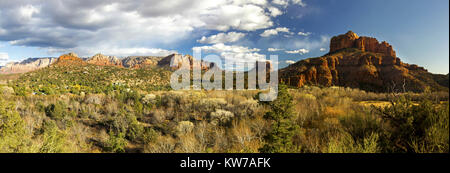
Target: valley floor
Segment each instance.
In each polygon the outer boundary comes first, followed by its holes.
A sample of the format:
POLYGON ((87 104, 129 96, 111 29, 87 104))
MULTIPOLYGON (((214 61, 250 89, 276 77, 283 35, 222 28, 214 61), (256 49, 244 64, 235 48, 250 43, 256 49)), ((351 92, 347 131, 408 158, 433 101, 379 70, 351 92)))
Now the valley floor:
POLYGON ((379 153, 404 152, 449 152, 449 114, 448 93, 395 94, 371 93, 355 89, 336 87, 325 88, 313 87, 305 87, 298 89, 289 89, 273 103, 257 102, 258 91, 161 91, 149 92, 133 90, 118 90, 105 94, 94 94, 84 93, 78 94, 32 95, 18 96, 12 87, 0 84, 0 119, 0 152, 42 152, 46 153, 73 152, 134 152, 157 153, 227 153, 288 152, 311 153, 379 153), (287 128, 276 128, 277 123, 287 128), (277 104, 283 107, 279 109, 277 104))

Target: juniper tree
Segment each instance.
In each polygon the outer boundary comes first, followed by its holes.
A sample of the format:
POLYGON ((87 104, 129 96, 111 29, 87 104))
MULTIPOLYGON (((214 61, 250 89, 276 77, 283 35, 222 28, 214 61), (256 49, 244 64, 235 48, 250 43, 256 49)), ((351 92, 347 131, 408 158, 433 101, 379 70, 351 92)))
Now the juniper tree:
POLYGON ((295 134, 297 127, 292 120, 293 114, 293 108, 292 96, 288 92, 286 85, 280 85, 277 99, 267 104, 270 106, 271 110, 264 115, 264 118, 272 122, 271 131, 264 137, 265 141, 265 145, 261 148, 259 150, 264 153, 278 153, 295 152, 295 147, 293 144, 292 139, 295 134))

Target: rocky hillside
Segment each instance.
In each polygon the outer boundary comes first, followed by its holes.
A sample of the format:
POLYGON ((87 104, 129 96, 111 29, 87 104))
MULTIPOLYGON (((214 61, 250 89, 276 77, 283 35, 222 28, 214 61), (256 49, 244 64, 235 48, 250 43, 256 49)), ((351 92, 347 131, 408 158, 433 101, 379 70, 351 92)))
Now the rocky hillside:
POLYGON ((34 71, 23 74, 11 83, 16 91, 20 91, 21 95, 34 94, 46 94, 44 95, 70 93, 74 94, 87 93, 107 93, 119 90, 128 90, 130 89, 142 91, 165 90, 169 89, 171 71, 163 68, 142 69, 126 68, 122 68, 114 66, 98 65, 90 64, 84 61, 75 54, 71 53, 60 56, 57 62, 48 67, 39 69, 34 71))
POLYGON ((123 67, 122 65, 122 61, 116 57, 114 56, 106 56, 101 54, 97 54, 92 57, 87 59, 86 62, 92 64, 97 65, 110 66, 114 66, 123 67))
POLYGON ((101 66, 110 66, 128 68, 136 69, 160 67, 173 69, 171 70, 177 69, 181 66, 182 62, 187 60, 189 64, 195 68, 200 68, 204 70, 208 69, 215 64, 203 61, 195 60, 191 55, 172 54, 164 57, 150 56, 130 56, 123 58, 118 58, 114 56, 108 56, 101 54, 97 54, 89 58, 80 58, 77 54, 73 53, 69 53, 58 58, 30 58, 21 62, 10 63, 5 66, 0 66, 0 74, 24 73, 47 67, 55 63, 61 66, 79 65, 83 65, 90 64, 101 66))
POLYGON ((45 57, 47 58, 29 58, 21 62, 17 62, 9 63, 2 67, 0 67, 0 74, 6 74, 23 73, 39 69, 45 67, 47 67, 55 62, 56 62, 57 58, 49 57, 45 57))
POLYGON ((163 57, 147 56, 130 56, 123 59, 122 60, 122 65, 127 68, 139 68, 152 67, 156 67, 158 63, 163 57))
POLYGON ((390 44, 384 41, 380 43, 378 41, 376 38, 361 36, 362 37, 359 36, 355 33, 351 31, 346 32, 348 33, 342 35, 336 36, 331 39, 330 46, 330 53, 331 53, 347 48, 356 48, 364 52, 364 51, 383 54, 384 55, 392 57, 396 57, 396 53, 395 52, 390 44))
POLYGON ((448 90, 448 76, 447 79, 447 86, 445 86, 445 75, 440 75, 432 74, 422 67, 404 63, 397 57, 391 45, 385 42, 380 43, 377 39, 368 37, 361 37, 350 31, 345 34, 334 37, 331 40, 329 53, 321 57, 305 59, 280 70, 280 82, 291 86, 300 87, 307 85, 333 86, 333 85, 359 88, 370 91, 387 92, 394 90, 399 91, 409 91, 422 92, 428 88, 435 91, 448 90), (436 79, 440 79, 439 83, 436 79))
POLYGON ((165 68, 176 69, 180 68, 182 63, 186 63, 190 64, 193 68, 200 68, 203 70, 209 69, 213 64, 208 62, 202 61, 197 60, 190 55, 172 54, 165 57, 143 56, 133 56, 127 57, 122 60, 123 66, 127 68, 136 68, 157 67, 161 67, 165 68))

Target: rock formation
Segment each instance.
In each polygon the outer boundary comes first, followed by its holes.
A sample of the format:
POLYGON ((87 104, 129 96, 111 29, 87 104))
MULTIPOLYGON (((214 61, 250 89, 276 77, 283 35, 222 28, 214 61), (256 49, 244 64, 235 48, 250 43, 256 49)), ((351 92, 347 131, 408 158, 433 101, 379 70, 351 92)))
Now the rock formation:
POLYGON ((396 57, 396 54, 391 45, 384 41, 380 43, 378 41, 376 38, 367 37, 361 36, 363 37, 360 37, 352 31, 348 31, 347 33, 342 35, 336 36, 331 39, 330 46, 330 53, 332 53, 342 49, 349 48, 356 48, 362 51, 364 51, 385 54, 383 55, 389 56, 396 57))
POLYGON ((181 68, 183 63, 189 64, 190 65, 190 69, 197 69, 206 70, 212 67, 213 67, 214 64, 201 60, 200 61, 195 59, 195 58, 190 55, 184 55, 184 56, 180 54, 172 54, 164 58, 158 62, 158 66, 163 67, 169 67, 173 69, 176 69, 181 68))
POLYGON ((83 59, 79 58, 77 54, 73 53, 68 53, 70 54, 65 54, 60 56, 54 65, 63 66, 70 66, 83 65, 87 65, 87 64, 83 59))
POLYGON ((123 67, 122 65, 122 61, 117 58, 118 57, 112 56, 106 56, 101 54, 97 54, 92 57, 86 60, 87 63, 97 65, 108 66, 112 66, 123 67))
POLYGON ((122 65, 127 68, 138 68, 153 67, 157 66, 158 62, 159 61, 163 58, 162 57, 148 56, 130 56, 123 59, 122 60, 122 65))
POLYGON ((20 62, 14 62, 6 64, 5 66, 0 68, 0 74, 5 74, 20 73, 24 73, 42 68, 47 67, 55 62, 56 62, 57 58, 49 57, 47 58, 29 58, 20 62))
POLYGON ((279 75, 280 82, 286 84, 297 87, 301 87, 305 85, 313 85, 330 86, 334 85, 365 89, 364 90, 385 92, 394 90, 401 91, 422 91, 429 87, 435 90, 444 90, 449 88, 437 83, 429 72, 422 67, 401 62, 401 60, 395 56, 392 46, 385 42, 379 43, 375 38, 361 37, 350 31, 348 33, 338 36, 332 38, 330 45, 330 53, 321 57, 305 59, 280 70, 279 75))

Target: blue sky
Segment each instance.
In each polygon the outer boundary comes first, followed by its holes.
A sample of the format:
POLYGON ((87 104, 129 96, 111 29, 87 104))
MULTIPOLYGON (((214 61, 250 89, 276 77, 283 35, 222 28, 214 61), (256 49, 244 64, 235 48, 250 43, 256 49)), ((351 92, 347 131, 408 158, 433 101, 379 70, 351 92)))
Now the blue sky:
POLYGON ((17 1, 0 1, 0 65, 10 61, 18 61, 28 57, 41 57, 56 56, 73 51, 82 56, 91 56, 97 53, 120 56, 135 55, 163 55, 175 52, 186 54, 193 54, 193 48, 200 48, 206 52, 221 55, 234 55, 233 61, 248 61, 260 58, 264 55, 278 54, 281 67, 302 59, 320 56, 328 52, 330 37, 352 30, 359 35, 375 37, 379 40, 389 42, 403 61, 423 66, 433 73, 449 73, 449 0, 443 0, 283 0, 265 1, 267 0, 235 1, 228 0, 210 1, 206 0, 154 1, 92 1, 84 0, 78 1, 42 0, 33 1, 25 0, 17 1), (278 51, 268 51, 269 48, 278 51))

